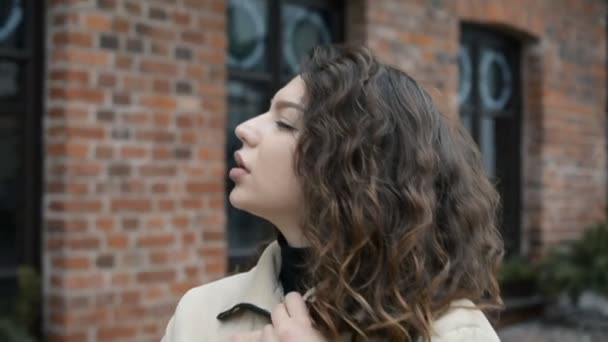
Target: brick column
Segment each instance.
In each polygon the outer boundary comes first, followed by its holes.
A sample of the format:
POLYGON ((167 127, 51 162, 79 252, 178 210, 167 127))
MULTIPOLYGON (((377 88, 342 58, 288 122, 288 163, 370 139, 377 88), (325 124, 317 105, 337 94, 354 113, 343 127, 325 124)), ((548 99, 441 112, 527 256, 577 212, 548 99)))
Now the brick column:
POLYGON ((43 226, 45 333, 50 341, 158 341, 179 297, 189 288, 223 275, 225 271, 224 207, 225 63, 226 55, 225 2, 220 0, 145 1, 135 0, 49 0, 47 17, 47 81, 44 135, 45 148, 43 226))

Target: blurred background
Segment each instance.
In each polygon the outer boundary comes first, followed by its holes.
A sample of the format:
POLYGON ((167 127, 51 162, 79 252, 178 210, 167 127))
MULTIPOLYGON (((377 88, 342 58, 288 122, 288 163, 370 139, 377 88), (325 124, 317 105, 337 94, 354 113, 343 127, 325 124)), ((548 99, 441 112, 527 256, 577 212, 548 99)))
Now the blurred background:
POLYGON ((381 59, 406 71, 422 83, 446 114, 463 122, 482 152, 486 170, 496 183, 504 202, 500 225, 508 252, 500 277, 506 309, 496 321, 503 341, 608 341, 608 232, 605 224, 607 209, 607 93, 606 24, 608 4, 605 0, 347 0, 0 0, 0 341, 158 341, 179 298, 192 287, 247 268, 260 243, 274 234, 267 223, 230 207, 226 196, 232 185, 226 176, 239 143, 232 132, 237 124, 265 110, 273 93, 296 74, 301 57, 314 45, 333 42, 365 44, 381 59))

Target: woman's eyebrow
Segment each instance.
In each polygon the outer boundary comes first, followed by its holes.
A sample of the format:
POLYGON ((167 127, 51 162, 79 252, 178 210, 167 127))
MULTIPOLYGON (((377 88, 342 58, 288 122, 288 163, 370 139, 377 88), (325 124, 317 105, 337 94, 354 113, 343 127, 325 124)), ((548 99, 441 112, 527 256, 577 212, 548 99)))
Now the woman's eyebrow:
POLYGON ((294 108, 303 112, 305 111, 305 108, 301 105, 297 103, 291 101, 285 100, 275 100, 277 101, 272 100, 277 108, 277 110, 285 108, 294 108))

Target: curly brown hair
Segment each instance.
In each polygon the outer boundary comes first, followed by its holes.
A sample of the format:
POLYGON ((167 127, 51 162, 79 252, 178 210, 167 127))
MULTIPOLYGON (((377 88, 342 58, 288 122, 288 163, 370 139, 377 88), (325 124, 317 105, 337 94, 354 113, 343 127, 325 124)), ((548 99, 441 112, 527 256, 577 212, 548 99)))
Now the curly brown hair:
POLYGON ((306 85, 304 120, 296 151, 295 171, 301 181, 306 204, 302 226, 313 257, 308 259, 309 285, 316 287, 315 300, 309 304, 317 327, 331 338, 348 331, 360 340, 375 337, 397 341, 430 340, 432 321, 446 311, 452 301, 467 298, 482 308, 500 308, 502 304, 495 274, 503 255, 503 244, 496 225, 499 198, 493 185, 484 172, 476 145, 458 122, 442 115, 419 84, 404 72, 379 62, 365 47, 333 46, 315 47, 299 73, 306 85))

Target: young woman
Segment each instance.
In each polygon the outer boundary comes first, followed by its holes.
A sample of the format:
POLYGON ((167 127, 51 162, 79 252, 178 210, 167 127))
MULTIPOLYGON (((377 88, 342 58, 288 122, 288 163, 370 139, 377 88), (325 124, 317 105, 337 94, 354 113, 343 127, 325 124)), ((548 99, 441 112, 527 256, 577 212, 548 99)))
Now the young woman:
POLYGON ((254 269, 190 290, 181 300, 163 338, 164 342, 219 341, 324 341, 369 340, 392 341, 498 341, 497 335, 480 309, 496 309, 501 305, 495 272, 504 252, 495 221, 498 200, 497 193, 483 171, 478 149, 456 120, 443 116, 420 86, 407 74, 376 60, 366 48, 325 46, 315 49, 297 77, 276 93, 267 112, 239 125, 235 133, 244 145, 235 155, 238 167, 229 171, 236 188, 230 193, 230 202, 236 207, 262 217, 273 223, 279 232, 277 241, 266 248, 254 269))

